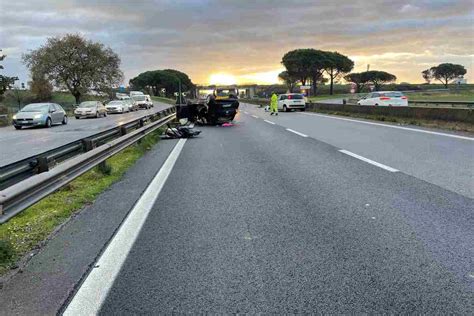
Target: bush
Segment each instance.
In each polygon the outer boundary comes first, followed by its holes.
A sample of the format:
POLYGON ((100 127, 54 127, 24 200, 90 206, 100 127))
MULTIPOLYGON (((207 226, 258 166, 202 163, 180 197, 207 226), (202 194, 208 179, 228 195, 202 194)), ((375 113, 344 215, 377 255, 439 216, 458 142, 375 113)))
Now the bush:
POLYGON ((15 254, 15 252, 11 243, 7 240, 0 240, 0 265, 5 265, 9 263, 11 261, 15 254))

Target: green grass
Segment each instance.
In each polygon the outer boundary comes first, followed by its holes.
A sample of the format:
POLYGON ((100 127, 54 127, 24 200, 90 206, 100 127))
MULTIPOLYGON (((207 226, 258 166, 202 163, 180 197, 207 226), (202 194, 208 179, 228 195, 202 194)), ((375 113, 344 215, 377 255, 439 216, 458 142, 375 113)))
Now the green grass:
POLYGON ((174 104, 172 105, 176 104, 176 100, 175 99, 165 98, 166 97, 151 96, 151 98, 152 100, 160 102, 170 104, 174 104))
POLYGON ((461 90, 458 92, 453 91, 447 92, 429 92, 429 91, 413 93, 407 93, 408 99, 414 101, 418 100, 437 101, 469 101, 474 102, 474 89, 472 90, 461 90))
POLYGON ((325 114, 358 118, 366 119, 370 120, 386 122, 397 123, 401 125, 413 125, 431 128, 435 128, 454 131, 458 131, 474 133, 474 127, 472 124, 460 122, 450 122, 439 120, 430 120, 414 118, 404 118, 382 115, 354 113, 348 112, 325 110, 319 110, 311 110, 314 112, 325 114))
POLYGON ((143 138, 141 142, 131 146, 106 161, 110 168, 110 172, 103 173, 97 167, 87 172, 56 192, 50 195, 21 213, 4 224, 0 225, 0 275, 4 274, 23 256, 30 251, 40 246, 57 227, 68 220, 72 214, 78 211, 86 205, 93 203, 97 196, 121 178, 128 168, 134 164, 146 151, 151 149, 158 141, 162 131, 160 129, 143 138))

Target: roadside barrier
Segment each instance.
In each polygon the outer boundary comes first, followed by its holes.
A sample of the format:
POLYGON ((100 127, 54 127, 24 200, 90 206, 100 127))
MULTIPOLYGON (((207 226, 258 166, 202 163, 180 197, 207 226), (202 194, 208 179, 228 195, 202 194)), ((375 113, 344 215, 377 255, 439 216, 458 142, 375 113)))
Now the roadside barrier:
POLYGON ((47 152, 4 166, 0 168, 0 217, 0 225, 22 211, 112 156, 138 141, 145 136, 176 118, 176 108, 172 107, 143 117, 83 139, 68 144, 47 152))

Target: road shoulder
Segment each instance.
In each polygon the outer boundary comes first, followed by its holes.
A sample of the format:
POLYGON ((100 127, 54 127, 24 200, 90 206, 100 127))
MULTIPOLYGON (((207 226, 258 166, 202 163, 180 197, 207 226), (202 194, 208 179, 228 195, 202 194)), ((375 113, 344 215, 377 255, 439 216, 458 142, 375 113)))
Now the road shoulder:
POLYGON ((113 185, 105 192, 91 205, 86 207, 60 229, 39 253, 33 257, 23 269, 4 284, 0 290, 0 306, 2 306, 2 314, 56 314, 62 305, 95 261, 114 234, 128 213, 166 159, 176 143, 175 139, 158 143, 153 149, 138 160, 134 166, 127 171, 121 180, 113 185))

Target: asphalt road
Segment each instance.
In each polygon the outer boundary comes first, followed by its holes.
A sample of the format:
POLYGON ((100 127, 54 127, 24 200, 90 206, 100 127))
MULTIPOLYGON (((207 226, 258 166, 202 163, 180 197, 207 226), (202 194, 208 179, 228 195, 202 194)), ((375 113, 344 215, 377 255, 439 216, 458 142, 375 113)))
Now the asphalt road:
POLYGON ((315 139, 389 166, 420 179, 474 199, 474 137, 470 135, 462 135, 439 130, 425 129, 412 126, 401 126, 394 124, 381 124, 381 122, 367 121, 345 117, 330 116, 307 112, 301 112, 279 113, 278 117, 272 116, 252 104, 242 104, 242 111, 255 115, 262 119, 267 119, 281 126, 298 131, 315 139))
MULTIPOLYGON (((314 120, 312 124, 323 124, 315 118, 296 113, 283 113, 278 117, 261 117, 262 113, 245 106, 234 127, 203 127, 200 138, 187 140, 156 201, 150 201, 151 209, 142 226, 132 231, 134 240, 131 248, 119 247, 125 262, 113 261, 119 274, 111 276, 101 264, 95 263, 92 253, 100 254, 106 242, 93 239, 95 234, 113 236, 111 222, 119 223, 124 217, 123 210, 132 206, 143 186, 163 163, 163 159, 146 157, 127 174, 124 183, 118 183, 106 193, 107 199, 101 199, 64 229, 20 274, 5 285, 0 297, 4 313, 44 313, 51 310, 43 305, 60 306, 69 294, 91 290, 86 285, 92 277, 103 274, 98 284, 109 289, 100 309, 100 314, 215 313, 377 313, 474 314, 474 233, 473 200, 467 196, 407 173, 383 161, 376 165, 341 152, 343 148, 362 156, 369 153, 332 145, 327 141, 306 134, 302 123, 289 131, 285 124, 297 116, 314 120), (31 292, 29 284, 35 284, 37 293, 31 292), (43 297, 32 305, 30 298, 43 297), (127 187, 133 188, 130 195, 124 193, 127 187), (103 225, 106 214, 112 219, 103 225), (84 274, 90 264, 90 275, 84 274), (101 221, 91 220, 100 215, 101 221), (40 303, 43 309, 34 309, 40 303), (94 234, 84 233, 85 228, 94 234)), ((112 245, 133 217, 139 200, 108 246, 112 245)), ((386 142, 400 143, 398 139, 379 131, 386 142)), ((427 142, 436 135, 420 133, 407 138, 424 136, 427 142)), ((430 146, 444 146, 447 136, 437 135, 442 140, 430 146)), ((89 300, 82 306, 85 313, 94 300, 89 300)), ((355 127, 353 133, 364 137, 361 130, 355 127)), ((374 135, 373 147, 380 143, 374 135)), ((327 123, 328 134, 332 131, 331 123, 327 123)), ((368 125, 377 130, 382 126, 368 125)))
POLYGON ((337 313, 465 313, 473 310, 473 234, 472 200, 400 172, 392 173, 340 153, 337 148, 320 141, 290 133, 283 128, 243 114, 237 126, 230 128, 205 128, 201 138, 188 141, 113 285, 101 310, 103 314, 130 313, 191 313, 195 312, 240 313, 291 313, 308 312, 337 313))
POLYGON ((43 128, 25 128, 21 130, 15 130, 12 126, 0 128, 0 167, 58 147, 79 139, 95 134, 123 123, 140 117, 148 113, 152 113, 168 107, 170 105, 158 102, 154 102, 154 108, 147 110, 122 114, 111 114, 104 118, 94 119, 96 118, 81 119, 69 118, 68 125, 56 125, 49 129, 43 128))

